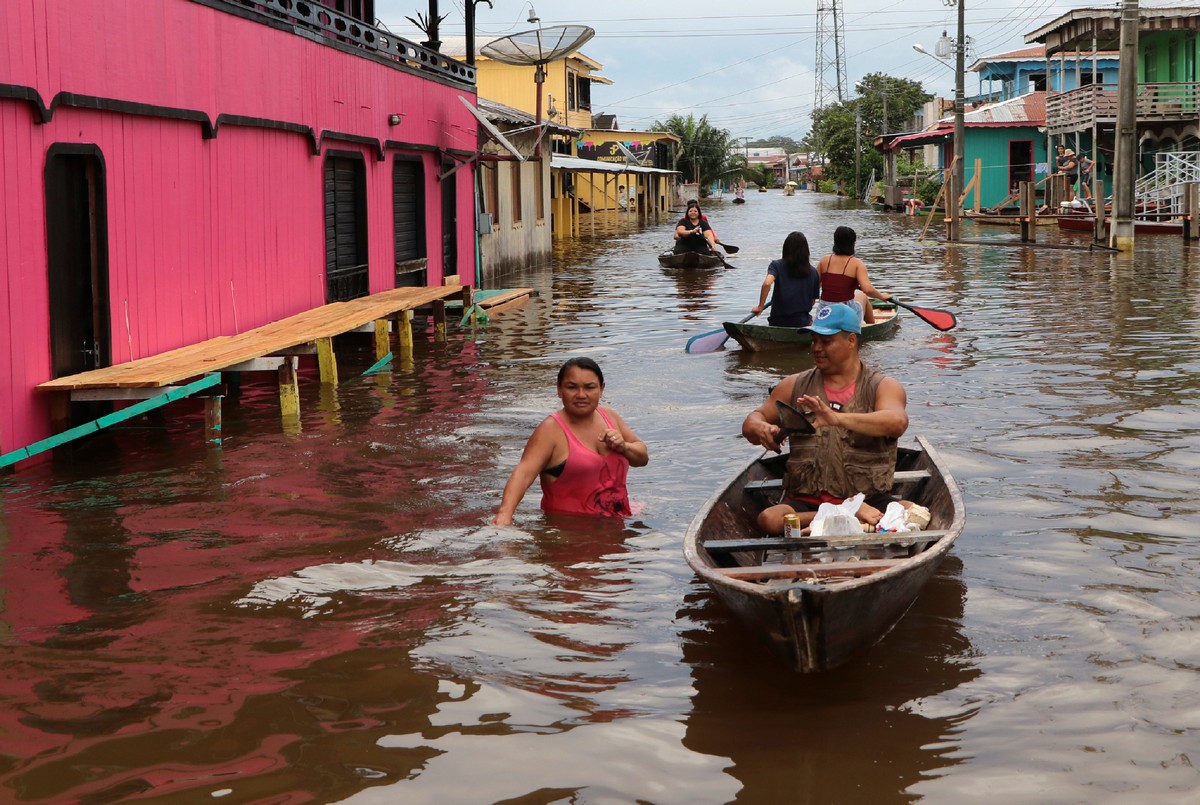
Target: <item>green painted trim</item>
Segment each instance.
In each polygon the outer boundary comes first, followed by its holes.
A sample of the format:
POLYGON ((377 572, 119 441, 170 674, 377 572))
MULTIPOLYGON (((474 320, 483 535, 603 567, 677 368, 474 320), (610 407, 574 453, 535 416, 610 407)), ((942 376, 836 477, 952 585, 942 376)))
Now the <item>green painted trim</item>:
POLYGON ((10 466, 20 461, 132 418, 203 390, 219 384, 221 377, 220 373, 213 373, 189 384, 175 388, 159 396, 138 402, 128 407, 75 427, 12 452, 0 455, 0 468, 10 466))
POLYGON ((393 354, 390 352, 382 358, 364 372, 363 375, 366 376, 376 374, 389 367, 393 360, 393 354))

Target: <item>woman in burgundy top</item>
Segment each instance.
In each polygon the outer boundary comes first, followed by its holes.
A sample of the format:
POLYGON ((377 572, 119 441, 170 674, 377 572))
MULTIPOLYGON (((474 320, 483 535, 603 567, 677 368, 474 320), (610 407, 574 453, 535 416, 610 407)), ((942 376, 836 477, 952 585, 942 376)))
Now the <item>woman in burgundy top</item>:
POLYGON ((599 403, 604 387, 603 373, 591 358, 572 358, 559 369, 557 389, 564 408, 548 416, 530 436, 520 460, 505 486, 500 506, 493 520, 495 525, 510 525, 516 508, 535 479, 540 478, 543 496, 541 506, 548 513, 599 516, 629 516, 631 512, 625 482, 629 466, 645 466, 648 462, 648 449, 613 409, 600 407, 599 403))
POLYGON ((817 265, 821 283, 821 302, 830 304, 842 302, 857 306, 865 323, 875 323, 874 314, 867 297, 888 301, 892 294, 880 292, 872 286, 865 263, 854 256, 856 239, 856 232, 851 227, 839 226, 834 233, 833 253, 822 258, 817 265))

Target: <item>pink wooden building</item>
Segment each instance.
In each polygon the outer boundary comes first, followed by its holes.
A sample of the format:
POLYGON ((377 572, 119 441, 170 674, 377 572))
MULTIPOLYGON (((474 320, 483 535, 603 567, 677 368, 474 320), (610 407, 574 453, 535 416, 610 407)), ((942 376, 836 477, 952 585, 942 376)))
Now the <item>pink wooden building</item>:
POLYGON ((478 123, 463 100, 476 103, 474 68, 374 28, 372 0, 329 0, 328 6, 300 0, 5 0, 0 19, 0 275, 0 455, 51 434, 47 399, 34 386, 49 379, 136 359, 222 335, 235 334, 320 305, 405 285, 439 285, 451 275, 470 285, 475 277, 473 182, 478 123))

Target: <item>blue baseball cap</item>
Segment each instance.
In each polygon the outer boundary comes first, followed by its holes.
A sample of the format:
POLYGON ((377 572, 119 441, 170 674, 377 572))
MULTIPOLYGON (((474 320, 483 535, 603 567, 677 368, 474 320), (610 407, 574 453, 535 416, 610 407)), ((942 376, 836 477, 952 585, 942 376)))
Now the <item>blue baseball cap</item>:
POLYGON ((823 307, 816 315, 812 325, 802 328, 821 335, 830 336, 843 331, 861 334, 861 324, 858 311, 844 303, 835 303, 823 307))

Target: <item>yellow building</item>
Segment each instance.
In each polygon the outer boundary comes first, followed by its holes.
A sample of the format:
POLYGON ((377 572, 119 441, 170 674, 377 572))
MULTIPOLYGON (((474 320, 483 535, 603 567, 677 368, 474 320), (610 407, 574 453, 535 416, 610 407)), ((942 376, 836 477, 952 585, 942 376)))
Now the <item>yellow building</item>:
MULTIPOLYGON (((613 83, 598 73, 603 66, 579 51, 544 64, 541 84, 536 81, 535 66, 506 64, 479 54, 476 59, 476 83, 479 97, 537 116, 540 93, 542 122, 553 127, 580 130, 579 138, 566 134, 544 133, 539 150, 542 157, 549 157, 550 179, 546 184, 544 204, 551 211, 553 237, 569 237, 579 234, 580 212, 630 212, 647 221, 665 217, 674 200, 675 173, 667 168, 674 158, 671 150, 679 139, 668 133, 593 129, 592 85, 613 83), (600 142, 611 152, 601 158, 588 150, 586 144, 600 142), (585 144, 585 154, 579 154, 580 142, 585 144)), ((465 38, 444 40, 441 52, 457 58, 465 57, 465 38)), ((505 188, 511 185, 498 170, 490 175, 505 188)), ((493 195, 485 172, 485 194, 493 195)))

